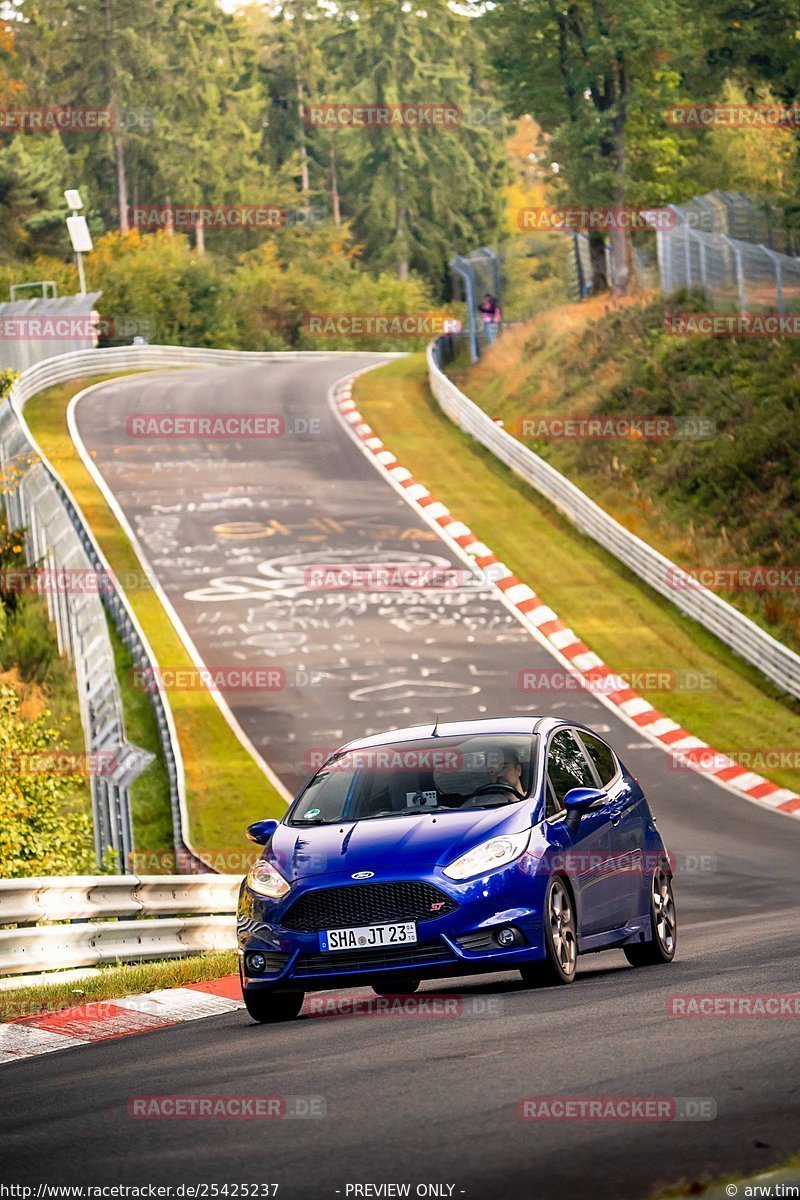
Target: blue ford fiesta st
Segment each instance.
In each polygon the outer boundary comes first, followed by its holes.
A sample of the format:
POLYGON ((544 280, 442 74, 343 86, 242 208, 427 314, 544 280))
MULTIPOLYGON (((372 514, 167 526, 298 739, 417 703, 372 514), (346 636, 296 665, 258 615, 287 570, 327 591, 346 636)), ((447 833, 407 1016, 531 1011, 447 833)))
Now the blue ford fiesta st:
POLYGON ((281 822, 267 819, 249 827, 248 837, 265 847, 241 886, 237 929, 243 997, 249 1014, 259 1022, 283 1021, 299 1014, 306 991, 368 984, 380 995, 415 991, 421 980, 513 969, 530 985, 567 984, 575 978, 577 955, 620 947, 633 966, 667 963, 674 958, 677 928, 669 857, 641 787, 597 733, 563 720, 531 717, 483 720, 399 730, 349 743, 331 756, 304 786, 281 822))

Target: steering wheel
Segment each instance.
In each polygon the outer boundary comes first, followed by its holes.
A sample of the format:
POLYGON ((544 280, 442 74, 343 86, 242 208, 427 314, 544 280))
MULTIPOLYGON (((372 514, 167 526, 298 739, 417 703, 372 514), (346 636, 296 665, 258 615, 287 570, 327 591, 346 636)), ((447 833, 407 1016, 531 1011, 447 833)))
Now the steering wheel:
POLYGON ((471 799, 491 791, 506 791, 510 792, 516 797, 521 800, 525 798, 523 793, 519 792, 514 786, 506 782, 501 781, 496 783, 488 783, 481 786, 470 794, 466 799, 471 799))

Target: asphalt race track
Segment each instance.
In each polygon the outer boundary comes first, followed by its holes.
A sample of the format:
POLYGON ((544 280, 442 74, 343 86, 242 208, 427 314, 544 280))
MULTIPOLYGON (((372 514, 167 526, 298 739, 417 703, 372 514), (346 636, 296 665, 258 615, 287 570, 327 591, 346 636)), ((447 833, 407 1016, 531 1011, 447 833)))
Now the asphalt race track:
MULTIPOLYGON (((278 1182, 283 1197, 344 1197, 352 1184, 444 1184, 444 1197, 646 1197, 657 1183, 764 1167, 796 1150, 800 1137, 800 1063, 797 1022, 789 1019, 675 1019, 666 1014, 671 993, 796 993, 800 976, 800 907, 796 901, 800 821, 758 807, 691 773, 672 770, 663 751, 643 741, 587 692, 532 694, 517 689, 518 670, 558 666, 490 592, 471 580, 452 592, 376 593, 314 591, 306 586, 306 568, 324 562, 425 561, 462 565, 363 457, 327 406, 328 387, 364 361, 320 356, 307 362, 164 373, 101 385, 81 400, 76 413, 81 434, 142 544, 146 557, 209 668, 279 667, 287 685, 275 691, 228 690, 225 697, 246 735, 290 788, 302 781, 312 752, 381 728, 488 714, 567 713, 605 733, 645 787, 677 866, 678 958, 670 967, 633 970, 618 952, 583 959, 573 987, 527 992, 512 973, 447 984, 465 997, 465 1015, 454 1018, 305 1017, 280 1027, 256 1027, 242 1011, 3 1067, 2 1180, 96 1183, 278 1182), (323 1096, 326 1118, 269 1121, 133 1120, 127 1114, 128 1097, 155 1093, 323 1096), (523 1122, 516 1108, 522 1096, 711 1098, 717 1119, 691 1122, 523 1122), (219 411, 281 414, 288 432, 275 440, 189 441, 129 437, 125 421, 131 414, 219 411)), ((548 599, 546 573, 527 582, 548 599)))

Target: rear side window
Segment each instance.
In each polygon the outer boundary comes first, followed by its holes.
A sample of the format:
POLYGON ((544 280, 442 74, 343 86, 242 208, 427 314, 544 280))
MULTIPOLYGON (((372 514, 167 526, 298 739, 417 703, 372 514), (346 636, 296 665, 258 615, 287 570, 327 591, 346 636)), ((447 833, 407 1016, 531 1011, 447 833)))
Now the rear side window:
POLYGON ((613 753, 609 747, 597 736, 580 731, 580 738, 599 775, 602 786, 607 786, 617 773, 617 764, 613 753))
POLYGON ((565 795, 573 788, 596 786, 589 764, 580 745, 568 730, 560 730, 551 739, 548 752, 547 773, 559 806, 563 803, 565 795))

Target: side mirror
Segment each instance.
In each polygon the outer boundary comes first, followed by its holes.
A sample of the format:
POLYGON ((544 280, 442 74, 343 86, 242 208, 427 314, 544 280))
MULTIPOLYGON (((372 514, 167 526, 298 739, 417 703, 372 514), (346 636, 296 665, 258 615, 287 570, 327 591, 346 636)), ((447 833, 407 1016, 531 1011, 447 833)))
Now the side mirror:
POLYGON ((254 823, 249 826, 246 831, 246 836, 250 841, 260 845, 266 845, 279 826, 279 822, 274 819, 265 819, 254 823))
POLYGON ((569 790, 564 799, 564 805, 567 812, 582 816, 595 802, 605 800, 605 793, 599 789, 584 787, 577 787, 569 790))

